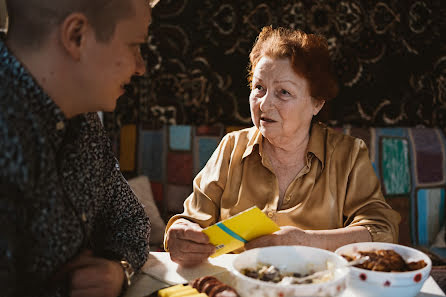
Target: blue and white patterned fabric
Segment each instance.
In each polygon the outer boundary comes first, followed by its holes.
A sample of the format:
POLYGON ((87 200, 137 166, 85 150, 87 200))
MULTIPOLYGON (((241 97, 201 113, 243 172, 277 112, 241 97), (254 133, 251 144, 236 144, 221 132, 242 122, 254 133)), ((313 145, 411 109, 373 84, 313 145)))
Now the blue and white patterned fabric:
POLYGON ((126 259, 135 269, 139 269, 146 260, 149 249, 148 242, 150 231, 150 224, 142 207, 121 174, 107 135, 96 113, 81 115, 68 120, 62 112, 37 84, 20 62, 13 56, 4 43, 0 40, 0 278, 1 296, 68 296, 68 282, 53 280, 61 267, 84 249, 92 249, 96 256, 115 260, 126 259))

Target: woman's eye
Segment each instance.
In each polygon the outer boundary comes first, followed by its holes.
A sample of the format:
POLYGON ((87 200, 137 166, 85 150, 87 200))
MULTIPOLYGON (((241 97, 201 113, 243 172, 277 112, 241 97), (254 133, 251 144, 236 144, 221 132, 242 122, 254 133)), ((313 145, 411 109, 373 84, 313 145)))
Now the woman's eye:
POLYGON ((281 96, 282 95, 289 95, 291 94, 287 91, 283 89, 280 91, 281 96))
POLYGON ((255 89, 259 90, 263 90, 263 87, 261 85, 257 85, 256 84, 255 89))

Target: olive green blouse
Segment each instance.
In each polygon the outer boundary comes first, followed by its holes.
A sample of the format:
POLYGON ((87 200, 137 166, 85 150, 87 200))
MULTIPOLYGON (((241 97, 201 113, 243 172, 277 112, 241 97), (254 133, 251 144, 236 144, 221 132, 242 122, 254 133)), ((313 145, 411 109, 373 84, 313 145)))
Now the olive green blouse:
POLYGON ((206 227, 256 205, 280 226, 294 226, 307 230, 320 230, 356 226, 363 226, 368 229, 374 241, 398 242, 398 224, 401 216, 386 203, 381 191, 380 183, 373 169, 365 143, 360 139, 341 134, 319 123, 313 123, 311 129, 306 158, 306 165, 293 180, 287 189, 280 209, 278 209, 279 195, 278 181, 272 169, 271 163, 262 150, 263 137, 256 127, 250 128, 227 134, 223 139, 203 169, 196 177, 193 184, 193 193, 185 200, 183 213, 174 216, 169 220, 166 231, 177 218, 185 218, 206 227))

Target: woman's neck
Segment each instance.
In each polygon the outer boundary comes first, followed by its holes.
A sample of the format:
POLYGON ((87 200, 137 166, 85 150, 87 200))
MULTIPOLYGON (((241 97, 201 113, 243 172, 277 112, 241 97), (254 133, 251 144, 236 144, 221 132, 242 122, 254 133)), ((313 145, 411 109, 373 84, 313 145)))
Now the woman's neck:
POLYGON ((277 145, 271 143, 268 139, 264 138, 263 143, 263 147, 265 152, 276 165, 282 167, 292 167, 302 163, 304 161, 307 150, 309 139, 309 132, 301 138, 295 138, 295 140, 287 144, 277 145))

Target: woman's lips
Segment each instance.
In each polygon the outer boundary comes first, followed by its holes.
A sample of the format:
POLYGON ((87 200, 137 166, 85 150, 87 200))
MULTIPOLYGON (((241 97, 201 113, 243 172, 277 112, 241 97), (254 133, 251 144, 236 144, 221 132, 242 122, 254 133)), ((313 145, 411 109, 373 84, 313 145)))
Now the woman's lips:
POLYGON ((275 122, 275 121, 269 118, 265 117, 261 117, 260 120, 264 122, 271 123, 275 122))

